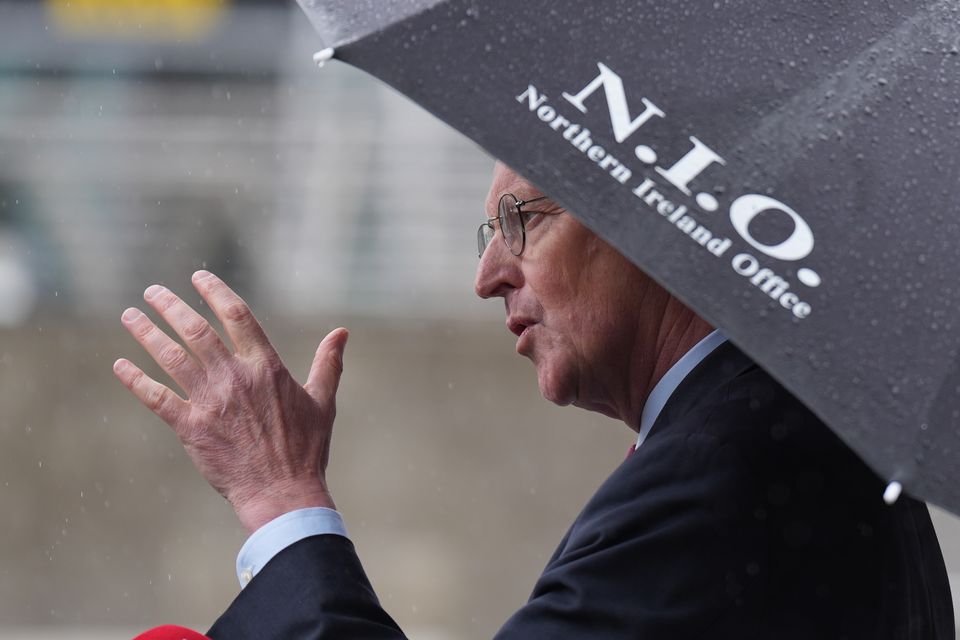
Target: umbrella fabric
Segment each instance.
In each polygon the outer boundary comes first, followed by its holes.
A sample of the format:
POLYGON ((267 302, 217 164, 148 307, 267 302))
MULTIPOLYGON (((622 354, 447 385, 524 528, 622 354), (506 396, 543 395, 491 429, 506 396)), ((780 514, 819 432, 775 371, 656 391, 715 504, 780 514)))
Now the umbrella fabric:
POLYGON ((323 41, 331 46, 362 38, 381 29, 386 25, 403 20, 442 2, 444 0, 360 0, 353 2, 328 3, 323 0, 300 0, 301 5, 323 41))
POLYGON ((301 0, 336 57, 383 79, 526 176, 735 342, 818 414, 881 475, 917 496, 960 514, 960 364, 960 283, 953 273, 960 249, 960 7, 953 1, 892 0, 888 2, 703 0, 699 2, 446 1, 406 3, 404 12, 383 9, 395 3, 301 0))

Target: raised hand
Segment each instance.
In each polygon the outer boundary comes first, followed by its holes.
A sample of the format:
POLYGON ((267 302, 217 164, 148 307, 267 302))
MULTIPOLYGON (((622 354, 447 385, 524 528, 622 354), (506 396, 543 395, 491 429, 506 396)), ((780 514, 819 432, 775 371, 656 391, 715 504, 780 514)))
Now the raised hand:
POLYGON ((235 349, 231 352, 211 325, 170 290, 156 284, 145 291, 144 299, 186 344, 185 350, 138 309, 129 307, 122 315, 122 324, 187 395, 185 400, 123 357, 114 364, 115 375, 146 406, 173 428, 192 460, 210 484, 231 503, 245 528, 251 533, 271 519, 294 509, 315 506, 334 508, 325 477, 335 412, 335 399, 343 365, 343 353, 348 335, 342 327, 329 333, 319 345, 305 385, 301 386, 289 373, 245 302, 220 279, 206 271, 198 271, 191 277, 194 286, 219 320, 235 349))

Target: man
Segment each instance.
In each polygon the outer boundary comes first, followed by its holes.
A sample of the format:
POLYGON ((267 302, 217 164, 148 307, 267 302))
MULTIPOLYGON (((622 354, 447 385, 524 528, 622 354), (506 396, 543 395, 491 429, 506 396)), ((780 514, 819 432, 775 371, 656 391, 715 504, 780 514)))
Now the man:
MULTIPOLYGON (((938 639, 954 637, 951 597, 939 548, 925 505, 906 497, 888 509, 880 499, 884 484, 801 404, 704 321, 516 173, 498 163, 487 202, 488 221, 480 227, 480 259, 475 286, 479 296, 504 298, 508 329, 518 336, 516 350, 534 363, 541 393, 556 404, 572 404, 620 419, 639 434, 637 448, 597 491, 549 562, 530 599, 501 629, 498 638, 613 638, 938 639)), ((344 531, 324 478, 347 331, 339 328, 323 339, 303 388, 288 374, 246 305, 214 275, 198 271, 194 284, 222 323, 237 351, 233 355, 201 317, 163 287, 150 287, 144 297, 189 346, 193 358, 135 308, 123 313, 124 324, 190 397, 186 402, 122 358, 114 371, 136 396, 174 428, 201 473, 230 501, 251 536, 237 560, 243 591, 208 633, 214 639, 399 638, 403 633, 381 608, 344 531)))

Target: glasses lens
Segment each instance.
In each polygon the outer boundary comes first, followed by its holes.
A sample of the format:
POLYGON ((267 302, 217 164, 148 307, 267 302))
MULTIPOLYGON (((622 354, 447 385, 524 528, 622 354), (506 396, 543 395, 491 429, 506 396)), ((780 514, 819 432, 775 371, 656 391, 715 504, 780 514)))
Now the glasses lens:
POLYGON ((478 247, 478 256, 481 257, 495 234, 495 231, 493 227, 490 223, 484 223, 479 227, 477 239, 478 247))
POLYGON ((518 206, 518 200, 511 194, 504 194, 501 198, 499 205, 499 211, 501 222, 501 227, 505 242, 514 255, 519 255, 523 247, 523 234, 524 232, 518 206))

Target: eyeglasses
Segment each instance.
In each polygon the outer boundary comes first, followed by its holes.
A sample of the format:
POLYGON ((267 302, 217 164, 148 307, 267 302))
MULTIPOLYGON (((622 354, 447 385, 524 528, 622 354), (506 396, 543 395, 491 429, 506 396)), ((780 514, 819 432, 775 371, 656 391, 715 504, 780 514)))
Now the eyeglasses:
POLYGON ((541 211, 526 211, 521 208, 530 203, 546 199, 546 195, 528 200, 520 200, 512 194, 506 193, 500 198, 497 217, 488 219, 479 226, 477 235, 478 249, 478 257, 482 257, 487 247, 494 237, 496 232, 493 222, 498 221, 504 242, 514 256, 519 256, 524 252, 526 235, 525 228, 525 222, 531 215, 539 213, 549 213, 541 211))

